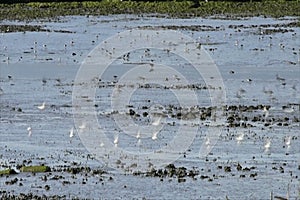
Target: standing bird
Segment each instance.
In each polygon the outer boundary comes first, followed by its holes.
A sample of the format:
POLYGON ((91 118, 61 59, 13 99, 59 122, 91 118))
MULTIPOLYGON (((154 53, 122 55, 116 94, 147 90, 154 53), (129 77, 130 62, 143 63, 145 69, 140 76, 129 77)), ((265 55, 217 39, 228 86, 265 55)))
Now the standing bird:
POLYGON ((39 109, 42 110, 46 109, 45 108, 45 102, 43 102, 42 105, 36 107, 39 109))
POLYGON ((270 139, 268 139, 264 146, 266 152, 267 151, 270 149, 271 143, 270 139))
POLYGON ((244 135, 244 133, 241 133, 240 135, 236 137, 237 143, 239 144, 243 141, 244 135))
POLYGON ((159 131, 155 131, 152 136, 152 140, 156 140, 157 138, 157 134, 158 136, 159 131))
POLYGON ((141 134, 139 129, 136 136, 137 139, 140 139, 141 138, 141 134))
POLYGON ((285 139, 285 143, 288 149, 291 145, 291 136, 287 136, 285 139))
POLYGON ((31 137, 32 133, 32 128, 29 126, 27 129, 28 133, 28 137, 31 137))
POLYGON ((72 127, 69 132, 69 136, 71 139, 74 135, 74 128, 72 127))
POLYGON ((114 138, 113 144, 114 142, 114 144, 116 148, 119 142, 119 138, 117 134, 114 138))
POLYGON ((264 105, 263 110, 265 118, 265 121, 266 119, 269 115, 269 112, 267 107, 265 106, 264 105))

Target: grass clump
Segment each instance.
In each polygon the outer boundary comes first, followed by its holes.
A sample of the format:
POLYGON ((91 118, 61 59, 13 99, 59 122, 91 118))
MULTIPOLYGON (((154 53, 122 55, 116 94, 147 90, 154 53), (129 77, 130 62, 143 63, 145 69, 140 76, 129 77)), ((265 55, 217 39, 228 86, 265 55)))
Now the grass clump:
POLYGON ((0 170, 0 176, 6 175, 17 174, 17 172, 13 169, 6 169, 4 170, 0 170))
POLYGON ((51 171, 50 167, 42 165, 40 166, 24 166, 20 168, 20 171, 23 172, 29 172, 38 173, 45 172, 49 172, 51 171))

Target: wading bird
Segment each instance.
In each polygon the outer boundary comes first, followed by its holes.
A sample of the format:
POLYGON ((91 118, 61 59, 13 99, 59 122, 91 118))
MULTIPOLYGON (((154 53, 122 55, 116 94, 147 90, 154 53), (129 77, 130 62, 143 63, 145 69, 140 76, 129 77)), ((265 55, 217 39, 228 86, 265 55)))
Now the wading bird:
POLYGON ((39 109, 42 110, 46 109, 45 108, 45 102, 43 102, 42 105, 36 107, 39 109))

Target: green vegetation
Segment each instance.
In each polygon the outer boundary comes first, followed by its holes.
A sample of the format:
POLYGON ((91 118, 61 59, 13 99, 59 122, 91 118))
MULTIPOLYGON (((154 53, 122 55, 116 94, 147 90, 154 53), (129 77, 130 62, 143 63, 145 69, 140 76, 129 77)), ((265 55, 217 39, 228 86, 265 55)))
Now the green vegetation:
POLYGON ((300 5, 298 0, 290 1, 281 0, 279 1, 251 1, 247 2, 217 1, 212 1, 206 2, 202 1, 196 2, 198 6, 195 6, 195 1, 161 1, 157 2, 137 1, 102 0, 104 1, 65 2, 35 2, 11 4, 0 4, 0 20, 6 19, 15 20, 30 20, 40 18, 52 18, 57 16, 74 15, 97 15, 120 14, 165 14, 172 17, 189 17, 200 16, 223 15, 230 17, 243 16, 266 16, 270 17, 293 16, 299 16, 300 5))
POLYGON ((5 175, 17 174, 16 173, 16 171, 12 169, 4 169, 6 170, 1 170, 0 172, 0 176, 5 175))
POLYGON ((49 172, 51 171, 50 167, 42 165, 40 166, 24 166, 20 168, 20 171, 23 172, 31 172, 36 173, 45 172, 49 172))

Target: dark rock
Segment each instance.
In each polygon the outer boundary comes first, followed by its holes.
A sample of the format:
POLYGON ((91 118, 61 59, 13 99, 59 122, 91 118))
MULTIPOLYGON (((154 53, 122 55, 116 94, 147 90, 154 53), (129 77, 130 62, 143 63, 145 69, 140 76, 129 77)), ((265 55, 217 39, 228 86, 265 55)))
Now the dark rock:
POLYGON ((50 186, 48 185, 46 185, 45 188, 45 190, 48 190, 46 191, 50 190, 50 186))
POLYGON ((131 115, 131 116, 135 115, 135 111, 132 109, 129 110, 129 115, 131 115))
POLYGON ((182 178, 178 178, 178 183, 186 182, 186 179, 182 178))
POLYGON ((225 166, 224 169, 225 172, 231 172, 231 167, 229 166, 225 166))
POLYGON ((238 163, 237 168, 238 171, 241 171, 242 170, 242 166, 238 163))

